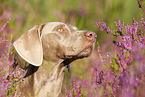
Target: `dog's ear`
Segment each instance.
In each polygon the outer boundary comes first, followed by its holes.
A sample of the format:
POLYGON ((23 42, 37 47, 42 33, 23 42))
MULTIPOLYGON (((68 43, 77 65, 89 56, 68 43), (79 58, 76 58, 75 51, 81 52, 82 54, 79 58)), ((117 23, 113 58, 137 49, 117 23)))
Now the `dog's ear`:
POLYGON ((31 64, 35 66, 40 66, 42 64, 43 58, 43 51, 41 39, 40 37, 42 29, 44 26, 45 25, 41 25, 39 26, 35 26, 31 29, 26 32, 19 38, 13 43, 14 46, 19 55, 26 61, 31 64))

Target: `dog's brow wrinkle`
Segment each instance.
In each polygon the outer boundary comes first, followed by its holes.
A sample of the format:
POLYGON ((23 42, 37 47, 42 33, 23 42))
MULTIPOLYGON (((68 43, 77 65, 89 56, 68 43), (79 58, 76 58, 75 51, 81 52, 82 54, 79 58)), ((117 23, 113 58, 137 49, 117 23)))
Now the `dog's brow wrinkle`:
POLYGON ((56 25, 58 26, 54 27, 52 31, 56 31, 58 28, 62 28, 66 26, 62 24, 59 24, 61 25, 56 25))
POLYGON ((73 28, 71 25, 67 25, 70 31, 73 32, 76 30, 74 29, 73 28))

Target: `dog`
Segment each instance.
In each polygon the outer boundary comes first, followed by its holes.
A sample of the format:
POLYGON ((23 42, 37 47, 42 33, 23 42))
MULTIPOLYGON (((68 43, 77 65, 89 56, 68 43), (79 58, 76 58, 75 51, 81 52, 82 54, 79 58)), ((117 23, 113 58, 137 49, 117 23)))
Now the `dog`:
POLYGON ((38 26, 36 25, 31 29, 26 32, 13 43, 16 52, 15 59, 17 61, 17 65, 22 68, 26 71, 24 78, 24 79, 25 80, 20 83, 18 89, 16 90, 22 94, 18 94, 22 97, 24 96, 27 97, 58 97, 61 91, 62 83, 64 75, 64 69, 72 62, 77 59, 79 59, 90 56, 94 47, 97 35, 93 32, 85 30, 78 30, 77 27, 73 26, 72 25, 60 22, 48 22, 50 23, 45 23, 38 26))

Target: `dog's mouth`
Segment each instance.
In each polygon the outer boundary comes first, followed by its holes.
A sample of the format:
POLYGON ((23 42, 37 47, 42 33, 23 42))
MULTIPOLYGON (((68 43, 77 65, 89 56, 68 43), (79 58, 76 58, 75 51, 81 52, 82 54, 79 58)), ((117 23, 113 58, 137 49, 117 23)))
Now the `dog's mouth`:
POLYGON ((89 46, 85 48, 79 52, 76 56, 79 57, 87 57, 91 55, 92 51, 92 46, 89 46))
POLYGON ((92 46, 88 46, 81 50, 76 54, 70 55, 65 55, 64 58, 67 59, 79 59, 90 56, 92 52, 93 46, 91 45, 92 46))

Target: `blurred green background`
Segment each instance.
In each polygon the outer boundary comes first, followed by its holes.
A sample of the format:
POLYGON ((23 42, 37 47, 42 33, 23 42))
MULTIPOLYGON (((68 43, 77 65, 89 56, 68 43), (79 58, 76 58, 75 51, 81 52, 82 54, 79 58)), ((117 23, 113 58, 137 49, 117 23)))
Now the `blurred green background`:
MULTIPOLYGON (((30 29, 35 25, 39 25, 43 23, 50 22, 61 22, 68 23, 72 25, 76 26, 81 30, 87 30, 96 32, 98 37, 97 36, 97 41, 101 46, 105 41, 105 39, 109 36, 105 33, 99 32, 99 30, 96 25, 96 21, 103 21, 112 29, 116 28, 115 27, 115 23, 114 22, 118 19, 122 20, 123 18, 125 22, 126 25, 127 23, 131 24, 134 16, 135 20, 139 21, 143 14, 143 10, 139 8, 137 0, 0 0, 0 17, 3 17, 2 16, 6 18, 6 20, 10 17, 12 18, 11 19, 9 23, 10 29, 11 27, 11 33, 9 33, 14 35, 13 39, 15 40, 16 39, 25 32, 30 29)), ((88 68, 94 62, 91 60, 97 60, 97 57, 95 57, 99 54, 95 53, 88 59, 79 60, 77 61, 72 63, 71 67, 71 71, 69 73, 65 70, 66 72, 64 80, 64 85, 69 84, 68 79, 69 81, 71 74, 75 75, 74 79, 80 79, 84 77, 88 68)), ((0 21, 0 26, 2 26, 5 22, 6 21, 0 21)), ((7 31, 3 31, 3 33, 7 33, 7 31)), ((64 88, 64 86, 62 90, 63 92, 64 88)), ((97 48, 97 44, 96 47, 94 48, 97 48)))
MULTIPOLYGON (((106 25, 112 28, 115 27, 115 23, 114 23, 116 19, 124 19, 125 23, 131 23, 133 16, 136 20, 140 20, 140 16, 141 17, 143 12, 142 9, 139 9, 137 0, 1 0, 1 4, 5 4, 5 8, 10 11, 11 15, 10 14, 11 19, 10 23, 13 28, 14 32, 21 35, 23 33, 34 26, 35 25, 39 25, 46 22, 51 22, 58 21, 68 23, 78 27, 80 29, 85 29, 96 32, 98 36, 97 40, 98 40, 100 44, 102 44, 105 38, 101 38, 105 36, 104 33, 99 33, 98 29, 96 26, 96 21, 103 21, 108 24, 106 25)), ((4 10, 0 8, 1 12, 4 10)))

